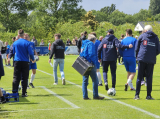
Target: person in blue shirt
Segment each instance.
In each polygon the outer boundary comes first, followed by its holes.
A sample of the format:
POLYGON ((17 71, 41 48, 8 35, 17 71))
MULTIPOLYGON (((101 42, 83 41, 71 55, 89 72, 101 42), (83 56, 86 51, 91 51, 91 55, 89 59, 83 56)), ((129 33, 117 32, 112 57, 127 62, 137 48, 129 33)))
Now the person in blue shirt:
POLYGON ((136 85, 136 91, 135 98, 133 99, 137 100, 140 99, 139 97, 141 86, 141 82, 144 76, 144 74, 146 75, 147 89, 147 93, 146 100, 153 100, 154 98, 153 99, 151 95, 152 89, 152 82, 154 66, 156 63, 156 57, 160 52, 159 39, 157 35, 153 32, 153 29, 151 25, 146 25, 144 28, 144 32, 143 34, 139 36, 136 46, 136 48, 137 60, 139 61, 138 66, 138 73, 136 85))
MULTIPOLYGON (((98 48, 98 47, 101 42, 97 39, 95 42, 95 51, 97 54, 96 55, 96 61, 97 75, 99 83, 98 86, 102 86, 102 83, 100 71, 99 68, 100 70, 100 63, 98 61, 98 51, 97 53, 98 48)), ((96 37, 97 36, 95 32, 90 33, 92 34, 96 37)))
POLYGON ((83 97, 84 100, 89 100, 90 98, 88 96, 87 85, 88 87, 88 80, 89 76, 91 77, 93 84, 92 82, 93 88, 93 99, 104 99, 104 97, 100 97, 98 94, 98 79, 96 73, 96 55, 97 53, 95 51, 95 45, 94 45, 96 38, 94 35, 90 34, 88 35, 88 39, 89 41, 84 45, 84 49, 83 47, 81 54, 80 52, 80 56, 85 58, 85 59, 91 63, 95 64, 94 65, 94 68, 93 68, 88 76, 83 76, 83 81, 82 85, 83 97))
POLYGON ((123 45, 127 45, 132 44, 133 46, 133 48, 129 49, 120 50, 121 53, 119 53, 123 56, 123 60, 127 73, 128 73, 127 78, 128 79, 126 84, 125 85, 125 91, 129 90, 128 89, 128 85, 130 86, 130 90, 135 90, 134 86, 133 88, 132 80, 133 80, 136 73, 136 61, 135 46, 137 41, 138 40, 133 37, 132 36, 132 31, 131 29, 127 29, 126 32, 126 38, 121 41, 122 46, 123 45))
POLYGON ((98 48, 98 58, 99 62, 101 62, 101 58, 102 59, 103 69, 103 76, 105 85, 105 89, 107 90, 109 89, 108 86, 108 82, 107 78, 108 68, 110 66, 112 78, 112 86, 113 90, 115 90, 116 80, 116 76, 117 60, 117 52, 116 48, 131 48, 132 46, 131 44, 125 45, 126 46, 120 44, 119 40, 113 35, 114 33, 113 29, 109 29, 107 32, 107 35, 102 41, 98 48), (102 58, 101 57, 101 52, 102 54, 102 58))
MULTIPOLYGON (((33 69, 32 70, 32 72, 30 82, 28 86, 28 89, 30 85, 32 88, 35 88, 33 84, 34 79, 35 77, 37 66, 36 62, 32 63, 32 61, 30 61, 29 70, 33 69)), ((39 60, 39 58, 36 51, 35 44, 34 42, 30 42, 31 47, 33 54, 35 54, 38 58, 39 60)), ((30 41, 30 38, 29 34, 25 33, 24 38, 25 39, 29 41, 30 41)))
POLYGON ((18 32, 19 39, 13 43, 13 47, 14 61, 14 75, 12 91, 14 93, 18 92, 18 87, 21 79, 22 81, 22 97, 27 97, 27 85, 29 74, 29 61, 30 63, 29 57, 34 63, 34 55, 31 48, 30 42, 24 39, 24 32, 21 28, 18 32))

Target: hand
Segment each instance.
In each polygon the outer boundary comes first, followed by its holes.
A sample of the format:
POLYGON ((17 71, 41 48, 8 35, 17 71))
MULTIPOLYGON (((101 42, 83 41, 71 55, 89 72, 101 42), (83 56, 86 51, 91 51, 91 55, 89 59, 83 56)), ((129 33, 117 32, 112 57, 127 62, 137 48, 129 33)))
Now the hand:
POLYGON ((9 57, 7 61, 8 63, 9 65, 10 63, 10 59, 9 57))
POLYGON ((48 63, 51 63, 51 59, 49 59, 48 63))
POLYGON ((37 61, 35 60, 33 61, 31 62, 34 63, 37 61))
POLYGON ((130 43, 129 48, 132 48, 134 46, 131 44, 130 43))
POLYGON ((101 59, 99 59, 98 62, 101 63, 101 59))

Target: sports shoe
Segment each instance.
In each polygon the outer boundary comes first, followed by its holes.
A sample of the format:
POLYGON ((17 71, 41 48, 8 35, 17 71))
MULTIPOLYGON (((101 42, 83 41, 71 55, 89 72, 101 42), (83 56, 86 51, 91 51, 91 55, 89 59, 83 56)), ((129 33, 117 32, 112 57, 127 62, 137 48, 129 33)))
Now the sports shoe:
POLYGON ((22 93, 22 97, 28 97, 27 93, 23 94, 22 93))
POLYGON ((155 99, 151 97, 153 96, 148 96, 147 95, 146 100, 153 100, 155 99))
POLYGON ((101 96, 97 97, 92 98, 98 100, 103 100, 105 98, 103 97, 99 97, 101 96))
POLYGON ((0 99, 0 104, 3 103, 1 104, 6 103, 6 100, 3 95, 0 99))
POLYGON ((63 77, 62 81, 62 85, 65 85, 65 79, 63 77))
POLYGON ((33 84, 34 83, 29 83, 29 85, 33 88, 35 88, 33 84))
POLYGON ((8 64, 8 66, 11 66, 11 64, 8 64))
POLYGON ((125 87, 124 91, 125 90, 126 92, 128 89, 128 84, 126 82, 125 87))
POLYGON ((136 90, 136 89, 134 87, 129 90, 134 91, 136 90))
POLYGON ((105 84, 105 90, 109 90, 108 84, 105 84))
POLYGON ((98 86, 104 86, 102 84, 98 84, 98 86))
POLYGON ((30 89, 29 85, 28 84, 27 89, 30 89))
POLYGON ((147 83, 145 81, 145 86, 147 86, 147 83))
POLYGON ((132 99, 139 100, 140 99, 139 95, 136 95, 135 98, 132 99))
POLYGON ((141 85, 142 87, 145 83, 145 81, 141 81, 141 85))
POLYGON ((83 98, 83 100, 91 100, 91 98, 83 98))
POLYGON ((118 63, 118 65, 123 65, 120 63, 118 63))
POLYGON ((58 85, 58 83, 54 83, 53 85, 58 85))

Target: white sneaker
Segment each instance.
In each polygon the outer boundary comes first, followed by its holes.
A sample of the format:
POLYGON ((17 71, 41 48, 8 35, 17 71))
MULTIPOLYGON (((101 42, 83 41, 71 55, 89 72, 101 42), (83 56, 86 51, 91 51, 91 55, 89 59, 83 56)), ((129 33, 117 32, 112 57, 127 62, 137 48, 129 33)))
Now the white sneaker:
POLYGON ((62 79, 62 85, 65 85, 65 79, 62 79))
POLYGON ((58 85, 58 83, 54 83, 53 85, 58 85))

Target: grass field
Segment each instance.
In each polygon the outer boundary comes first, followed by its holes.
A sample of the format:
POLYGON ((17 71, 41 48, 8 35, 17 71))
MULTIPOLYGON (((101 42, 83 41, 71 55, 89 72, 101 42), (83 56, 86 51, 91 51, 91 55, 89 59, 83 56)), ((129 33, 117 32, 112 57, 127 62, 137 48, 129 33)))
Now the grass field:
MULTIPOLYGON (((66 85, 62 85, 62 83, 60 79, 57 86, 53 85, 54 81, 53 75, 53 71, 52 67, 48 64, 48 56, 41 56, 39 62, 37 62, 38 68, 35 80, 34 81, 35 89, 27 89, 28 97, 24 98, 21 97, 21 91, 20 94, 20 102, 16 102, 3 104, 0 104, 0 119, 14 118, 17 119, 21 118, 32 119, 54 119, 58 118, 69 119, 76 119, 74 118, 83 119, 143 119, 149 119, 160 118, 160 72, 159 68, 160 64, 160 55, 157 59, 157 63, 155 66, 153 78, 153 88, 152 95, 155 100, 145 100, 147 92, 146 91, 146 87, 142 85, 140 96, 141 100, 133 100, 136 91, 124 91, 124 85, 127 79, 126 78, 127 74, 123 65, 117 65, 117 77, 116 92, 116 96, 112 97, 109 97, 106 92, 104 86, 99 87, 99 95, 105 96, 105 100, 93 100, 92 92, 92 82, 90 79, 88 89, 89 96, 92 100, 83 100, 82 93, 82 76, 75 71, 72 67, 73 63, 78 56, 67 55, 65 61, 65 67, 64 71, 65 73, 66 85)), ((0 87, 2 87, 6 90, 11 90, 12 86, 13 76, 13 67, 4 67, 5 75, 0 82, 0 87)), ((109 87, 111 87, 111 75, 109 70, 108 76, 109 82, 109 87)), ((134 88, 136 83, 136 76, 133 81, 134 88)), ((60 74, 58 70, 58 76, 60 77, 60 74)), ((102 67, 101 69, 101 75, 102 73, 102 67)))

